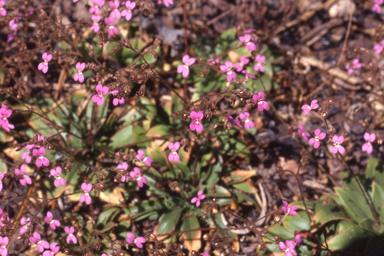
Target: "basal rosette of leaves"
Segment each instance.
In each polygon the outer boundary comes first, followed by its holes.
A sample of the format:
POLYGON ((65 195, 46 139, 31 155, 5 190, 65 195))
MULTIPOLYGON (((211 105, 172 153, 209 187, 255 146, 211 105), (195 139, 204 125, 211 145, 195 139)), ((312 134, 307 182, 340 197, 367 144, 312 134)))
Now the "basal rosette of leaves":
MULTIPOLYGON (((306 202, 308 208, 313 214, 311 223, 309 220, 302 201, 294 203, 300 210, 297 216, 288 216, 283 218, 280 225, 271 227, 269 229, 270 234, 279 236, 283 240, 292 240, 295 234, 301 233, 304 239, 304 243, 297 245, 296 252, 300 255, 328 255, 330 251, 336 253, 339 251, 371 256, 381 255, 384 250, 384 244, 380 242, 384 239, 384 165, 382 161, 376 158, 370 158, 364 175, 356 175, 362 186, 380 221, 380 228, 377 228, 371 211, 360 191, 358 184, 348 172, 343 172, 339 174, 343 184, 346 187, 335 187, 336 194, 323 196, 317 203, 306 202)), ((268 255, 280 251, 277 244, 270 244, 262 255, 268 255)))

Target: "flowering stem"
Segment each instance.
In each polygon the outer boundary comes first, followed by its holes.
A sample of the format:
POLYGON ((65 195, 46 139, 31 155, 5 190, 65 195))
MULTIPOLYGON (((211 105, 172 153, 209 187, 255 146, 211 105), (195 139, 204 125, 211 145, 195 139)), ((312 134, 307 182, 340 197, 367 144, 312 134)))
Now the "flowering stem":
POLYGON ((349 166, 344 159, 342 155, 339 152, 337 153, 342 160, 344 165, 345 165, 352 176, 355 180, 358 185, 360 190, 364 197, 367 203, 374 218, 377 229, 380 229, 380 223, 378 218, 367 196, 363 189, 363 188, 360 182, 357 178, 353 171, 351 170, 349 166))

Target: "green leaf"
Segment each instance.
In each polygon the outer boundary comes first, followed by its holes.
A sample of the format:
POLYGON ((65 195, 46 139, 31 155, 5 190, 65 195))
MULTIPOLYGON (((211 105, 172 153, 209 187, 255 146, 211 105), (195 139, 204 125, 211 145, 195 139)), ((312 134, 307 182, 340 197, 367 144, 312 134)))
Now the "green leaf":
MULTIPOLYGON (((303 201, 297 201, 292 203, 289 205, 293 205, 297 206, 298 209, 306 210, 305 209, 303 201)), ((313 202, 307 201, 305 202, 308 209, 312 210, 314 209, 314 205, 315 205, 313 202)))
MULTIPOLYGON (((332 250, 341 250, 356 251, 354 252, 360 251, 365 247, 365 243, 364 240, 368 239, 371 235, 364 229, 358 226, 356 226, 345 230, 345 231, 338 234, 327 240, 327 244, 329 249, 332 250)), ((326 246, 325 243, 324 246, 326 246)))
POLYGON ((370 218, 373 219, 372 213, 370 211, 369 207, 366 202, 363 196, 362 195, 350 190, 338 187, 334 188, 341 199, 343 208, 351 219, 356 222, 358 223, 362 220, 366 218, 370 218))
POLYGON ((161 125, 157 125, 149 129, 145 136, 151 137, 159 137, 170 134, 173 131, 172 126, 168 125, 159 124, 161 125))
POLYGON ((329 205, 324 206, 316 212, 313 218, 313 223, 323 225, 331 221, 340 220, 345 220, 349 219, 345 216, 344 215, 336 205, 332 204, 327 204, 329 205))
POLYGON ((137 107, 142 110, 147 119, 149 120, 156 115, 157 111, 157 108, 155 104, 151 102, 148 98, 144 97, 140 97, 137 103, 137 107))
MULTIPOLYGON (((359 186, 356 181, 349 172, 341 172, 339 175, 340 178, 345 186, 352 191, 357 191, 355 192, 361 191, 359 186)), ((364 175, 355 174, 357 179, 362 186, 365 193, 368 195, 367 191, 368 192, 372 191, 371 190, 371 182, 366 180, 364 175)))
POLYGON ((373 180, 372 191, 372 203, 376 213, 377 213, 380 220, 382 220, 382 223, 384 223, 384 190, 379 184, 374 181, 373 180))
MULTIPOLYGON (((198 229, 200 228, 199 222, 196 216, 194 215, 191 216, 182 218, 184 219, 183 220, 181 227, 181 231, 186 231, 198 229)), ((192 247, 193 247, 193 244, 201 243, 200 240, 201 231, 194 231, 192 232, 187 232, 183 234, 183 236, 186 242, 192 247)), ((199 249, 198 247, 197 250, 199 249)))
POLYGON ((127 145, 133 143, 134 138, 132 135, 132 131, 133 129, 132 124, 121 129, 111 137, 111 141, 110 145, 114 147, 115 148, 122 147, 127 145))
POLYGON ((353 221, 349 220, 342 220, 337 223, 337 227, 336 229, 337 233, 339 233, 343 232, 348 229, 353 227, 357 226, 353 221))
MULTIPOLYGON (((216 197, 230 197, 231 195, 231 193, 225 188, 221 186, 217 185, 215 186, 216 192, 216 197)), ((206 196, 209 197, 214 197, 214 196, 210 188, 211 187, 207 187, 207 191, 206 196)))
POLYGON ((268 230, 271 234, 279 236, 282 240, 290 240, 294 239, 294 233, 291 232, 284 227, 282 226, 276 226, 268 229, 268 230))
POLYGON ((169 211, 163 214, 160 219, 159 222, 157 229, 157 233, 160 235, 168 234, 169 233, 174 230, 176 226, 178 223, 182 209, 180 208, 176 208, 175 210, 171 211, 169 211))
POLYGON ((297 216, 288 216, 283 219, 283 226, 292 233, 293 233, 296 231, 305 230, 309 230, 310 226, 310 224, 308 218, 309 217, 304 218, 298 214, 297 216))
POLYGON ((362 220, 359 224, 359 226, 371 232, 372 233, 376 233, 374 234, 380 235, 381 233, 382 227, 379 231, 377 228, 374 221, 371 219, 367 219, 369 218, 362 220))
POLYGON ((367 178, 375 181, 379 185, 383 188, 384 188, 384 167, 383 162, 376 158, 370 158, 366 169, 366 173, 365 174, 367 178))
POLYGON ((117 215, 120 210, 120 208, 118 207, 112 207, 105 210, 99 215, 97 224, 103 223, 104 221, 104 224, 111 220, 117 215))
POLYGON ((250 183, 250 180, 245 181, 240 183, 233 184, 232 186, 237 189, 246 193, 249 193, 253 194, 255 190, 253 185, 251 181, 250 183))

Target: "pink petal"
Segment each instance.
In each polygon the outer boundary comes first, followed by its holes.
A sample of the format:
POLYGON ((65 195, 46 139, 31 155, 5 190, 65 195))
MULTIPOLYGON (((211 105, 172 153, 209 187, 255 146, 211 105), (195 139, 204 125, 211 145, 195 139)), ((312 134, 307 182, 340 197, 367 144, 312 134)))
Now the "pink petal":
POLYGON ((187 63, 189 59, 189 55, 184 55, 182 59, 182 62, 186 64, 187 64, 187 63))
POLYGON ((180 142, 175 142, 173 146, 174 151, 175 150, 178 150, 180 147, 180 142))

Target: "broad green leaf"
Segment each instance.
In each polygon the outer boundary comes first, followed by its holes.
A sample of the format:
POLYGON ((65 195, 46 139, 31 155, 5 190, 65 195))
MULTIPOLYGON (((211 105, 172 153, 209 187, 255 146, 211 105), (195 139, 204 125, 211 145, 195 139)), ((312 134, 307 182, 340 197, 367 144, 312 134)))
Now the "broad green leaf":
MULTIPOLYGON (((216 195, 214 196, 219 197, 230 197, 231 195, 231 193, 225 188, 221 186, 217 185, 215 185, 216 195)), ((212 190, 211 191, 210 187, 207 187, 206 192, 207 190, 206 196, 209 197, 214 197, 212 190)))
POLYGON ((313 218, 313 223, 323 225, 331 221, 340 220, 344 219, 344 220, 348 219, 340 210, 336 205, 332 204, 327 204, 329 205, 324 206, 316 212, 313 218))
POLYGON ((137 103, 137 107, 142 110, 147 119, 150 120, 155 116, 157 112, 157 108, 155 104, 151 102, 148 98, 144 97, 140 97, 137 103))
POLYGON ((239 183, 234 184, 232 185, 234 188, 239 189, 239 190, 244 192, 253 194, 255 191, 254 185, 253 185, 251 180, 246 180, 246 181, 239 183))
POLYGON ((367 230, 372 233, 374 233, 378 235, 380 235, 382 228, 378 229, 375 224, 375 222, 371 219, 367 219, 369 218, 362 220, 359 224, 359 226, 367 230))
MULTIPOLYGON (((194 250, 198 251, 200 249, 201 245, 201 240, 200 242, 201 236, 201 231, 199 230, 195 231, 183 233, 184 241, 185 246, 190 250, 194 250)), ((182 219, 183 221, 181 227, 181 231, 183 231, 196 230, 200 228, 199 222, 196 216, 192 215, 193 216, 183 217, 182 219)))
POLYGON ((254 199, 247 195, 243 193, 239 192, 234 192, 235 196, 236 195, 238 199, 238 203, 247 202, 252 204, 256 206, 258 206, 258 205, 254 199))
POLYGON ((117 215, 120 210, 120 208, 118 207, 112 207, 105 210, 99 215, 97 224, 99 224, 105 222, 105 223, 112 219, 117 215))
POLYGON ((306 213, 303 211, 298 211, 298 214, 295 216, 288 216, 283 219, 283 226, 288 230, 293 233, 296 231, 305 230, 309 230, 310 226, 309 220, 306 213))
POLYGON ((366 202, 363 196, 362 195, 350 190, 338 187, 335 189, 337 193, 341 199, 343 208, 351 219, 356 222, 358 223, 362 220, 366 218, 370 218, 373 219, 372 213, 370 211, 369 207, 366 202))
POLYGON ((373 180, 372 191, 372 203, 376 213, 377 213, 380 220, 383 220, 380 222, 384 223, 384 190, 379 184, 374 181, 373 180))
POLYGON ((353 221, 349 220, 342 220, 338 222, 337 221, 337 226, 336 230, 338 234, 339 233, 343 232, 347 229, 357 226, 353 221))
MULTIPOLYGON (((365 246, 365 241, 363 240, 366 240, 372 235, 364 229, 358 226, 356 226, 345 230, 345 231, 338 234, 327 240, 327 244, 329 249, 332 250, 344 250, 357 252, 363 250, 365 246)), ((326 246, 325 243, 324 246, 326 246)))
MULTIPOLYGON (((213 219, 216 226, 216 227, 224 229, 225 228, 227 228, 228 221, 226 219, 225 215, 221 213, 217 213, 212 216, 214 217, 213 219)), ((222 236, 226 236, 224 235, 229 234, 234 240, 236 236, 233 232, 229 231, 218 230, 218 233, 222 236)))
MULTIPOLYGON (((206 178, 203 178, 203 182, 205 182, 207 186, 210 186, 217 183, 218 182, 220 178, 220 174, 222 170, 222 167, 220 161, 216 161, 214 164, 209 166, 206 178)), ((202 175, 203 177, 203 174, 202 175)))
POLYGON ((178 223, 182 210, 181 208, 177 208, 172 211, 169 211, 163 214, 160 219, 159 222, 158 226, 156 228, 156 232, 158 235, 162 235, 170 233, 172 230, 173 232, 175 228, 178 223))
POLYGON ((146 136, 151 137, 159 137, 170 134, 173 131, 172 126, 168 125, 167 125, 159 124, 161 125, 157 125, 151 128, 147 131, 146 136))
MULTIPOLYGON (((340 178, 345 186, 352 191, 359 192, 361 191, 359 186, 356 181, 349 172, 341 172, 339 175, 340 178)), ((364 191, 367 195, 370 193, 371 189, 371 181, 367 181, 363 175, 355 174, 357 179, 361 185, 364 191)))
MULTIPOLYGON (((297 201, 292 203, 289 205, 293 205, 297 206, 298 209, 305 210, 305 207, 303 201, 297 201)), ((308 201, 304 202, 306 203, 307 208, 313 210, 315 204, 312 202, 308 201)))
POLYGON ((268 230, 271 234, 279 236, 282 240, 290 240, 294 239, 294 233, 291 232, 284 227, 282 226, 275 226, 268 229, 268 230))
POLYGON ((133 129, 132 124, 121 129, 111 137, 111 141, 110 145, 114 147, 115 148, 122 147, 127 145, 133 143, 134 138, 132 135, 132 131, 133 129))
POLYGON ((383 188, 384 188, 384 167, 383 162, 376 158, 370 158, 367 166, 365 174, 367 178, 375 181, 379 185, 383 188))

